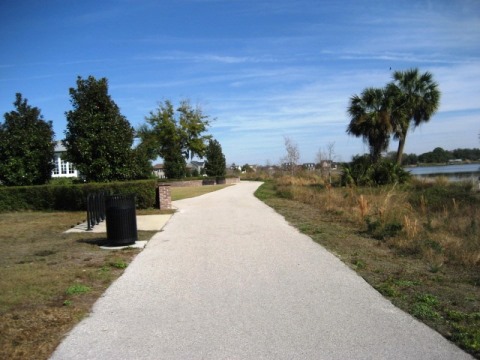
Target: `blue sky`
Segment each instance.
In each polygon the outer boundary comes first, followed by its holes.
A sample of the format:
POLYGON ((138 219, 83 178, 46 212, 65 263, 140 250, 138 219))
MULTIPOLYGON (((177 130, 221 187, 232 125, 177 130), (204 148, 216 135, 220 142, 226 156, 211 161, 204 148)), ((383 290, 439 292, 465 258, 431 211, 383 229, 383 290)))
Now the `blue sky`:
MULTIPOLYGON (((221 143, 228 163, 275 164, 285 155, 284 136, 298 144, 302 162, 314 161, 318 152, 333 142, 337 161, 349 161, 352 155, 369 151, 361 139, 348 136, 345 131, 349 120, 346 110, 350 97, 371 86, 381 87, 391 80, 392 71, 413 68, 432 72, 442 91, 440 111, 429 121, 408 135, 405 152, 421 154, 439 146, 445 149, 480 147, 480 0, 321 1, 317 0, 80 0, 1 0, 0 5, 0 110, 2 114, 12 110, 16 92, 21 92, 31 105, 39 107, 45 119, 52 120, 57 139, 63 138, 66 125, 65 112, 71 109, 69 87, 75 87, 77 76, 107 77, 111 96, 134 127, 139 126, 160 101, 188 99, 215 120, 209 131, 221 143)), ((390 150, 396 150, 397 143, 391 141, 390 150)))

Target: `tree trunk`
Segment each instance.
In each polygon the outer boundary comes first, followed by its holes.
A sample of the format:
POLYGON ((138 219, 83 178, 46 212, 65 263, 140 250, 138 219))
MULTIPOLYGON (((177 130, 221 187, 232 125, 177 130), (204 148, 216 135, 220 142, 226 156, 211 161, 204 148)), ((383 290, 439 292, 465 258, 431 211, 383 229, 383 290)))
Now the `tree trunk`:
POLYGON ((399 141, 396 160, 397 165, 401 166, 403 153, 405 144, 405 137, 403 137, 399 139, 399 141))

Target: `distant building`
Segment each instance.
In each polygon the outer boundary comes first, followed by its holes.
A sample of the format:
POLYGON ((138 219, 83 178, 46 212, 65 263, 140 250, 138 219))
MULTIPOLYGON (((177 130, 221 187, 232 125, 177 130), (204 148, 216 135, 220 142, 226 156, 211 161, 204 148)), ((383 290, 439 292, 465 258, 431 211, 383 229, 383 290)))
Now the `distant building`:
POLYGON ((191 161, 191 163, 186 167, 190 167, 190 168, 192 172, 196 170, 199 173, 197 174, 202 174, 204 170, 205 166, 205 161, 191 161))
POLYGON ((305 170, 310 171, 314 171, 316 166, 315 163, 305 163, 302 165, 305 170))
POLYGON ((331 170, 337 169, 337 164, 330 160, 323 160, 318 164, 318 168, 322 169, 320 170, 333 169, 331 170))
POLYGON ((286 163, 282 163, 282 165, 281 165, 283 170, 285 171, 289 171, 290 170, 294 167, 296 167, 296 165, 294 163, 290 162, 284 162, 286 163))
POLYGON ((75 169, 74 164, 64 160, 66 153, 66 149, 63 145, 61 141, 57 141, 55 146, 54 159, 54 164, 55 166, 52 172, 52 178, 67 177, 73 177, 78 178, 79 174, 77 170, 75 169))
POLYGON ((153 174, 157 177, 162 179, 166 178, 164 170, 164 165, 162 164, 155 164, 153 167, 153 174))
MULTIPOLYGON (((197 171, 199 175, 203 173, 204 171, 205 166, 205 162, 203 161, 191 161, 190 163, 186 165, 187 171, 194 172, 192 171, 197 171)), ((158 163, 160 164, 154 164, 152 168, 153 174, 157 177, 161 179, 166 179, 164 164, 158 163)))
POLYGON ((228 168, 234 172, 241 171, 242 169, 242 167, 238 165, 235 164, 235 163, 231 163, 233 164, 228 168))
POLYGON ((248 173, 253 173, 257 172, 257 165, 252 165, 246 164, 241 167, 240 168, 240 169, 243 174, 248 173))

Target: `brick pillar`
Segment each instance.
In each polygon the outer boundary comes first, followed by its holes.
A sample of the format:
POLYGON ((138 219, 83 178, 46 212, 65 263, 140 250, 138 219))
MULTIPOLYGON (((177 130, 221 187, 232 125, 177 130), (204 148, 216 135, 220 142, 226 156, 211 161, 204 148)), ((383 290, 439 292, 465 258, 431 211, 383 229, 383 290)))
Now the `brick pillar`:
POLYGON ((159 184, 157 188, 157 206, 160 210, 167 209, 172 209, 170 184, 159 184))

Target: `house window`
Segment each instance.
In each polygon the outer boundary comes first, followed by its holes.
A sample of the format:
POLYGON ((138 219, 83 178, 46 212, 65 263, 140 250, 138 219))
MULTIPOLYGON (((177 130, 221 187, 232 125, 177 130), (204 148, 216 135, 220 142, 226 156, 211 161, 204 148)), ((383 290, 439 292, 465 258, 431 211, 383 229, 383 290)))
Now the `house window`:
POLYGON ((67 174, 67 164, 66 162, 61 160, 61 174, 67 174))
POLYGON ((58 175, 59 173, 59 159, 60 158, 56 157, 54 163, 53 173, 54 175, 58 175))
POLYGON ((74 168, 73 164, 69 164, 69 174, 73 174, 75 172, 75 168, 74 168))

